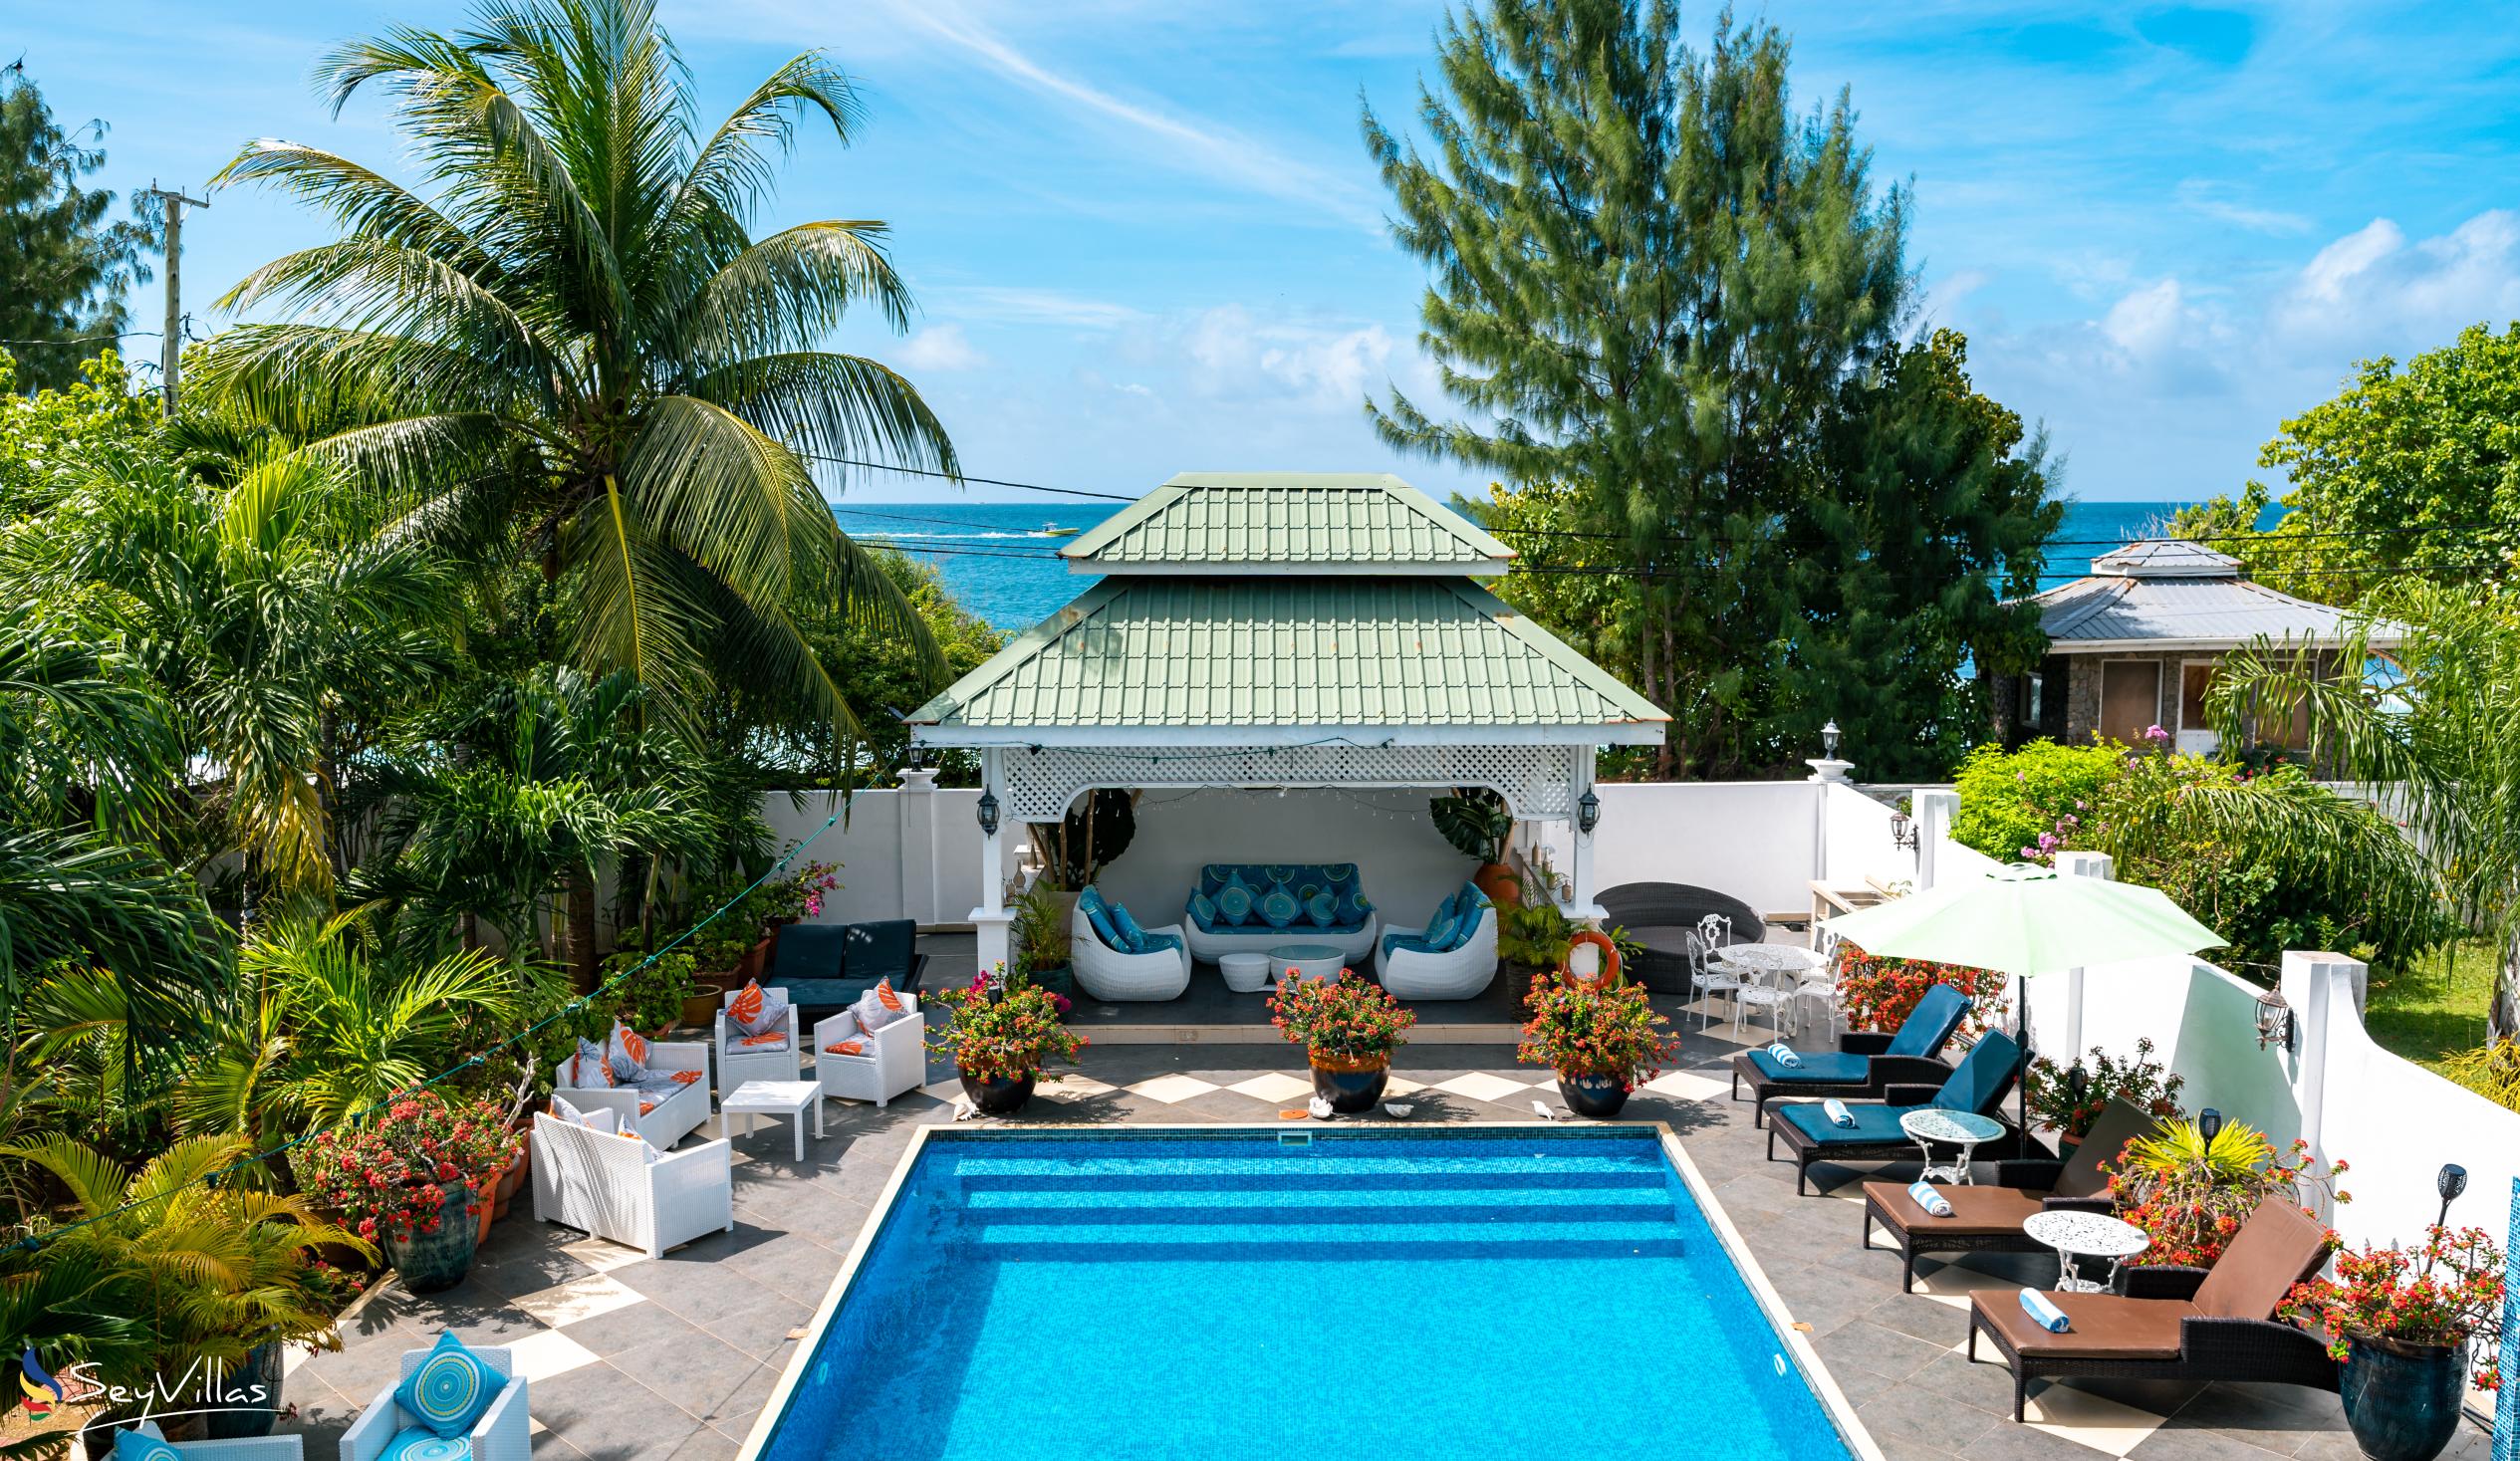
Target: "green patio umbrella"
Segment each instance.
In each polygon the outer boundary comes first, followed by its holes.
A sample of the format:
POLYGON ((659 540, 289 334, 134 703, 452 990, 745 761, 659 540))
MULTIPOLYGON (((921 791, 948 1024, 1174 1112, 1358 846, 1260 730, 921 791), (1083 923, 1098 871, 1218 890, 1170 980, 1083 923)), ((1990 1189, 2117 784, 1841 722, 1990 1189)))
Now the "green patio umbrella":
MULTIPOLYGON (((2031 1054, 2022 981, 2031 976, 2115 962, 2192 953, 2227 943, 2155 888, 2099 877, 2061 874, 2049 867, 2015 863, 1976 878, 1961 877, 1921 892, 1828 920, 1829 930, 1876 956, 1930 961, 2013 974, 2025 1065, 2031 1054)), ((2021 1128, 2026 1132, 2026 1080, 2021 1089, 2021 1128)))

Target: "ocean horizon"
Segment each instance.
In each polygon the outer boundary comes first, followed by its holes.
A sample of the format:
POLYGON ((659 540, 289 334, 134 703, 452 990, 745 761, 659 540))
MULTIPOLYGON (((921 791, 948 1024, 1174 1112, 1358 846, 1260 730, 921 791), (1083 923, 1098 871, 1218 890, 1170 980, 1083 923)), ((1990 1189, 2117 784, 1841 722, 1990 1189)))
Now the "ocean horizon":
MULTIPOLYGON (((1057 553, 1061 545, 1125 509, 1129 503, 1063 500, 1038 503, 899 502, 844 501, 832 504, 835 519, 855 540, 898 549, 938 568, 943 585, 963 607, 999 630, 1017 633, 1074 600, 1095 578, 1073 573, 1057 553)), ((2093 558, 2154 532, 2175 510, 2192 504, 2174 501, 2113 502, 2069 501, 2063 522, 2050 541, 2043 588, 2085 575, 2093 558)), ((2271 508, 2261 527, 2282 514, 2271 508)))

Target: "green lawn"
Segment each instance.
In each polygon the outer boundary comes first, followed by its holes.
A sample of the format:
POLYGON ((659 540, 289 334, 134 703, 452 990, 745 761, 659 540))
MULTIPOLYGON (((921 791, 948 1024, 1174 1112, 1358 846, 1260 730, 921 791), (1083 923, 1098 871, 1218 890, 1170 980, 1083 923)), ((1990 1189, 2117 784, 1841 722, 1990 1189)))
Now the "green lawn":
POLYGON ((2424 959, 2415 967, 2387 975, 2374 974, 2368 998, 2367 1027, 2377 1042, 2391 1052, 2440 1072, 2443 1057, 2477 1049, 2484 1043, 2495 968, 2494 948, 2485 941, 2462 941, 2424 959))

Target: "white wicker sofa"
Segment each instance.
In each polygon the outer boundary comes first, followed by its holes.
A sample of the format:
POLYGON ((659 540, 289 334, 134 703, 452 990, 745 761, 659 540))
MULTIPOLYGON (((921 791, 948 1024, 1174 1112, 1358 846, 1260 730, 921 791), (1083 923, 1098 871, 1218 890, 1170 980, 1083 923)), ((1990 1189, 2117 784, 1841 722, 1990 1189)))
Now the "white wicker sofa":
POLYGON ((537 1112, 529 1138, 535 1216, 644 1251, 650 1257, 713 1231, 732 1231, 731 1146, 722 1137, 678 1151, 660 1153, 650 1162, 646 1142, 607 1133, 537 1112))
POLYGON ((649 1042, 645 1068, 658 1072, 699 1072, 698 1079, 669 1091, 650 1094, 626 1087, 585 1088, 560 1085, 553 1094, 581 1110, 613 1109, 625 1129, 634 1130, 660 1151, 670 1150, 674 1143, 706 1122, 711 1114, 708 1044, 649 1042), (654 1102, 644 1115, 638 1109, 642 1100, 654 1102))
POLYGON ((1106 941, 1093 922, 1093 912, 1101 903, 1098 891, 1090 887, 1081 892, 1072 917, 1072 965, 1077 984, 1090 998, 1106 1002, 1156 1002, 1175 999, 1187 989, 1193 964, 1179 924, 1142 930, 1150 944, 1146 952, 1129 952, 1106 941))
POLYGON ((825 1097, 870 1100, 882 1108, 891 1098, 926 1084, 925 1022, 915 995, 899 995, 904 1008, 902 1015, 872 1034, 862 1032, 855 1012, 846 1009, 819 1022, 814 1027, 815 1075, 825 1097), (858 1057, 833 1053, 831 1046, 851 1040, 861 1040, 868 1049, 858 1057))
MULTIPOLYGON (((784 1004, 781 1019, 772 1031, 785 1036, 785 1046, 774 1048, 741 1046, 744 1034, 728 1012, 742 990, 725 991, 714 1021, 717 1078, 721 1084, 721 1096, 752 1081, 791 1082, 801 1080, 802 1060, 798 1007, 792 1002, 784 1004)), ((783 987, 772 990, 786 1000, 790 992, 783 987)))
MULTIPOLYGON (((510 1350, 502 1346, 466 1346, 490 1368, 508 1379, 468 1435, 473 1461, 532 1461, 527 1377, 518 1371, 510 1350)), ((419 1423, 395 1401, 394 1383, 388 1383, 342 1435, 339 1448, 340 1461, 380 1461, 397 1434, 419 1423)), ((400 1377, 406 1377, 432 1353, 426 1348, 406 1351, 400 1359, 400 1377)))
POLYGON ((1430 948, 1425 929, 1389 931, 1377 943, 1377 980, 1394 997, 1411 1000, 1458 1000, 1474 998, 1494 979, 1498 963, 1499 915, 1492 904, 1477 888, 1466 885, 1439 905, 1435 922, 1453 923, 1464 903, 1475 910, 1476 921, 1466 936, 1455 933, 1430 948))
POLYGON ((1212 963, 1233 952, 1263 953, 1279 945, 1306 943, 1332 946, 1353 963, 1377 949, 1381 914, 1363 893, 1360 869, 1354 863, 1205 864, 1184 911, 1183 929, 1193 958, 1212 963), (1270 892, 1284 886, 1295 906, 1284 922, 1272 921, 1262 907, 1270 892))

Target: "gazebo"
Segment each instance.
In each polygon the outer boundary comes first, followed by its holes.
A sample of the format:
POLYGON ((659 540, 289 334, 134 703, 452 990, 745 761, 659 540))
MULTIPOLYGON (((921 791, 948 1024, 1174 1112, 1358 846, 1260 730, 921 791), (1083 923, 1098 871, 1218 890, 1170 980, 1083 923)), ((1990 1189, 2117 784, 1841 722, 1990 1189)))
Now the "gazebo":
POLYGON ((1492 788, 1521 820, 1572 822, 1569 914, 1595 919, 1591 838, 1601 805, 1590 789, 1600 745, 1659 743, 1667 715, 1490 593, 1480 582, 1506 574, 1514 550, 1390 474, 1196 473, 1177 476, 1062 550, 1072 573, 1100 581, 910 716, 915 744, 976 749, 982 762, 983 905, 971 912, 982 970, 1009 954, 1002 840, 1013 822, 1058 822, 1082 794, 1105 788, 1492 788))

